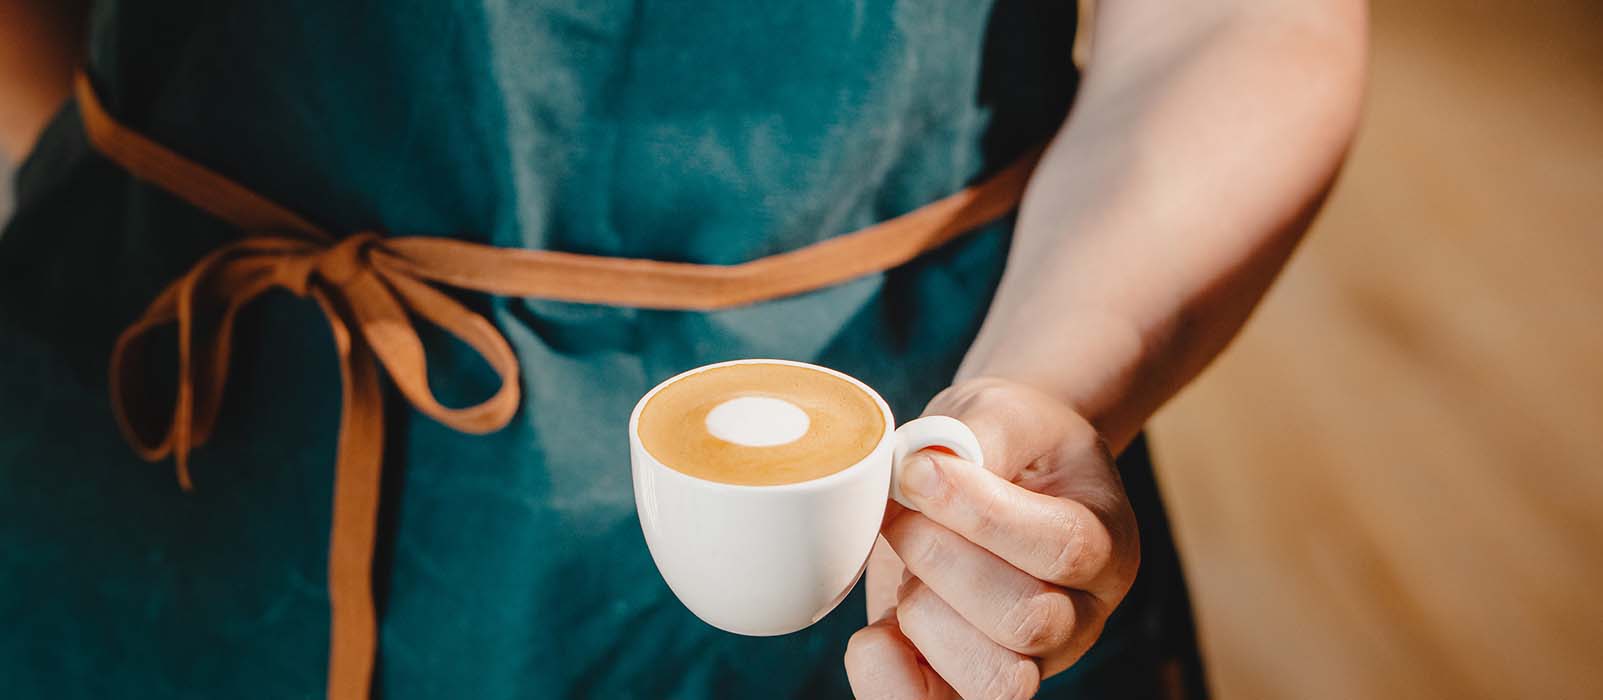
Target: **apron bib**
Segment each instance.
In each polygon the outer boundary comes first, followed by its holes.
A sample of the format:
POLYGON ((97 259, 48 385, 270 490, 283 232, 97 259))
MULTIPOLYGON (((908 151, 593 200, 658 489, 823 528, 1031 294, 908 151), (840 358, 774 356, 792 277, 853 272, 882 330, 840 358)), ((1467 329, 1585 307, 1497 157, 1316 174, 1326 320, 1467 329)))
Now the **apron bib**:
POLYGON ((376 541, 384 438, 380 366, 414 408, 452 429, 474 434, 504 429, 519 406, 519 362, 504 337, 488 321, 430 285, 435 282, 466 290, 570 302, 706 312, 739 307, 812 291, 898 266, 1014 209, 1040 151, 1036 148, 985 182, 891 220, 797 250, 727 267, 494 247, 441 237, 387 238, 367 231, 337 238, 299 216, 120 124, 104 110, 87 75, 78 75, 75 93, 90 144, 130 173, 248 233, 216 248, 163 291, 142 316, 119 336, 111 355, 110 387, 114 411, 124 436, 147 461, 174 457, 180 486, 190 490, 189 451, 206 441, 216 421, 227 377, 234 320, 243 306, 276 287, 315 301, 329 322, 337 349, 344 403, 338 438, 329 558, 331 637, 327 696, 332 700, 366 698, 378 643, 371 565, 376 541), (501 384, 490 399, 460 409, 442 406, 429 387, 426 354, 409 315, 428 320, 474 350, 496 373, 501 384), (175 324, 178 331, 177 388, 167 422, 151 432, 135 426, 149 371, 135 360, 150 333, 175 324))
MULTIPOLYGON (((949 380, 983 317, 1006 257, 1012 196, 971 198, 970 189, 1025 174, 1016 164, 1060 125, 1075 87, 1068 52, 1074 9, 1009 3, 801 3, 753 12, 743 3, 459 3, 413 0, 385 4, 179 0, 155 5, 107 0, 94 8, 87 94, 55 120, 19 177, 18 209, 0 244, 0 602, 0 676, 17 697, 283 698, 370 693, 383 698, 549 698, 845 697, 844 643, 864 621, 858 595, 808 631, 771 639, 737 638, 702 625, 670 595, 651 563, 633 511, 624 425, 635 400, 658 381, 689 367, 737 357, 781 357, 834 366, 875 386, 901 418, 912 417, 949 380), (119 414, 144 457, 183 458, 192 491, 142 460, 118 433, 119 414)), ((1089 660, 1051 681, 1043 694, 1121 688, 1153 675, 1147 607, 1128 601, 1089 660)))

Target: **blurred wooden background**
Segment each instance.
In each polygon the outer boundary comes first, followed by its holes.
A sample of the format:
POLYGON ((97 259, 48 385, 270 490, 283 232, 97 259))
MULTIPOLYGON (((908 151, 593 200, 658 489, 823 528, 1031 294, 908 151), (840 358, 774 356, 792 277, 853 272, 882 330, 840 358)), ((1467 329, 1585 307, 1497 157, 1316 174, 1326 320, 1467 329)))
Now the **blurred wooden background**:
POLYGON ((1220 698, 1603 698, 1603 3, 1571 0, 1386 0, 1372 3, 1373 63, 1367 122, 1343 180, 1312 235, 1241 338, 1207 374, 1160 415, 1154 431, 1161 472, 1196 599, 1212 684, 1220 698))

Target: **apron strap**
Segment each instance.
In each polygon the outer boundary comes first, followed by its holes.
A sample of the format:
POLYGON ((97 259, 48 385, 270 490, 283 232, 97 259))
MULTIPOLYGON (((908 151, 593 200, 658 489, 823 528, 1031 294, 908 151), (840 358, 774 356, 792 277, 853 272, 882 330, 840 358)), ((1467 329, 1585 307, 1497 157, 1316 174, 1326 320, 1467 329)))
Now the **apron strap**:
POLYGON ((221 244, 166 289, 116 341, 110 360, 110 392, 119 428, 138 454, 151 462, 173 456, 181 487, 189 490, 188 454, 207 439, 218 413, 227 372, 232 322, 238 310, 268 289, 283 288, 317 302, 331 326, 340 362, 343 390, 328 567, 331 620, 327 696, 332 700, 368 697, 378 643, 371 565, 377 530, 383 423, 379 367, 418 410, 456 430, 478 434, 498 430, 510 421, 520 401, 519 364, 508 343, 493 324, 435 288, 434 284, 500 295, 642 308, 708 311, 747 305, 811 291, 898 266, 1015 209, 1042 148, 1035 148, 987 180, 901 216, 792 251, 734 265, 707 265, 497 247, 441 237, 385 237, 365 231, 341 239, 276 203, 172 151, 117 121, 103 107, 88 76, 80 71, 74 88, 89 144, 138 179, 146 181, 244 231, 245 237, 221 244), (474 348, 498 374, 502 384, 494 396, 475 406, 449 409, 438 402, 427 384, 427 357, 411 318, 431 322, 474 348), (137 400, 143 395, 139 360, 149 332, 178 325, 178 384, 172 414, 151 424, 137 400))

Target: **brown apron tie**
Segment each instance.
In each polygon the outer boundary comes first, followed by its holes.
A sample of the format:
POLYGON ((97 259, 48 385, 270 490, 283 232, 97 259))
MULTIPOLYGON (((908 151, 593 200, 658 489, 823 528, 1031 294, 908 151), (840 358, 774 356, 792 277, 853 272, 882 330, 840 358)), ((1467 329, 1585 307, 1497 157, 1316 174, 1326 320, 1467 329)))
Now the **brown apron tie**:
POLYGON ((219 246, 163 291, 115 343, 110 362, 110 393, 119 427, 141 458, 154 461, 173 456, 182 488, 191 489, 188 453, 206 440, 218 416, 227 372, 232 323, 240 308, 275 286, 315 300, 330 323, 340 360, 343 393, 328 566, 332 628, 327 693, 332 700, 363 698, 368 694, 377 641, 371 579, 380 483, 383 421, 379 366, 417 410, 459 431, 480 434, 500 429, 511 419, 520 401, 519 364, 506 340, 493 325, 429 283, 501 295, 658 309, 713 310, 739 306, 806 292, 891 268, 1015 209, 1040 150, 1036 148, 988 180, 899 217, 792 251, 736 265, 706 265, 505 248, 437 237, 383 237, 367 231, 340 239, 279 205, 117 123, 103 108, 88 77, 80 72, 74 88, 88 139, 99 152, 131 173, 245 231, 246 237, 219 246), (476 350, 501 378, 501 388, 481 404, 457 409, 441 405, 428 386, 425 350, 410 319, 414 315, 435 324, 476 350), (178 387, 172 416, 153 430, 134 424, 143 390, 138 366, 148 332, 176 322, 178 329, 178 387))

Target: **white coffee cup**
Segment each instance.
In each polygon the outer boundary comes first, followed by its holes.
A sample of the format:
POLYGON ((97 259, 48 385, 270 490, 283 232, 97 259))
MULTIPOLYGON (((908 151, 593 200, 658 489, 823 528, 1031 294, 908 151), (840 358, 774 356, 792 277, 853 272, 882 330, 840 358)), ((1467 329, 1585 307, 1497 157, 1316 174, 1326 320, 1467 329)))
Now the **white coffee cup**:
POLYGON ((888 496, 907 506, 895 489, 894 475, 905 456, 928 447, 943 447, 978 467, 983 462, 980 446, 971 430, 957 419, 937 415, 917 419, 893 431, 894 419, 886 402, 867 385, 838 371, 804 363, 779 360, 741 360, 698 367, 669 379, 648 392, 635 407, 629 425, 634 490, 640 522, 653 559, 671 589, 688 608, 707 623, 729 632, 762 637, 799 631, 823 618, 845 598, 862 574, 881 525, 888 496), (782 364, 813 369, 849 381, 874 399, 882 413, 885 431, 870 454, 850 467, 813 480, 779 485, 750 486, 709 481, 668 468, 644 449, 638 431, 641 410, 659 390, 689 375, 719 367, 747 363, 782 364))

